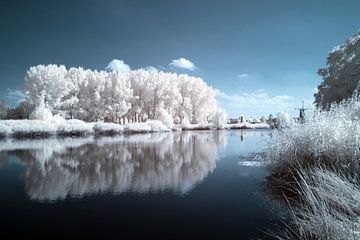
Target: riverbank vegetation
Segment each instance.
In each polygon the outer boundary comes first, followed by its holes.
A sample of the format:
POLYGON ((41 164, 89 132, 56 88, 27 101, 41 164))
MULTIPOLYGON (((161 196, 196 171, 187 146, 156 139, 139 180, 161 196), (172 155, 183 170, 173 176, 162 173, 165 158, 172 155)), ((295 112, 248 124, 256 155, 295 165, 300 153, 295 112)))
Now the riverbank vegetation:
POLYGON ((216 91, 199 77, 195 77, 184 74, 168 73, 160 71, 142 69, 121 71, 117 70, 100 71, 80 68, 67 68, 62 65, 49 64, 30 67, 25 76, 25 82, 22 88, 24 99, 15 109, 6 109, 5 102, 0 102, 0 119, 8 119, 0 121, 0 137, 32 138, 59 135, 64 136, 105 135, 113 135, 121 133, 168 131, 177 130, 195 130, 259 128, 267 128, 271 126, 264 121, 250 122, 244 122, 232 125, 228 124, 227 113, 218 107, 215 97, 216 91))
POLYGON ((318 108, 307 120, 304 124, 296 124, 290 128, 280 130, 275 132, 273 141, 269 143, 265 153, 265 158, 268 162, 269 176, 267 180, 268 189, 272 195, 290 208, 292 222, 282 234, 276 234, 276 239, 360 239, 360 233, 360 100, 358 90, 353 86, 358 86, 360 78, 353 78, 360 75, 359 65, 360 53, 359 34, 349 39, 344 45, 334 49, 329 55, 327 68, 319 70, 325 81, 319 86, 319 92, 315 95, 318 108), (352 91, 352 95, 347 94, 352 91))

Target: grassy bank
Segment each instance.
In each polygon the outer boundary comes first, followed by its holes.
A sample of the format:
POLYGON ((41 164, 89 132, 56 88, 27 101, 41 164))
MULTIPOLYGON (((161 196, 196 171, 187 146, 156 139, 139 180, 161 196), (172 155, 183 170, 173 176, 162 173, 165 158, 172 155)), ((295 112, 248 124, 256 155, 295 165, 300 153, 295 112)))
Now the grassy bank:
POLYGON ((317 112, 303 125, 297 125, 292 128, 278 131, 275 135, 273 141, 269 143, 264 157, 268 162, 268 167, 270 174, 267 180, 268 188, 275 198, 281 201, 289 207, 291 211, 292 222, 287 230, 278 235, 278 239, 360 239, 360 164, 360 102, 358 97, 334 106, 329 111, 317 112))
POLYGON ((61 118, 54 117, 44 120, 0 120, 0 138, 30 138, 45 138, 53 136, 63 136, 80 137, 92 135, 103 136, 112 136, 121 134, 138 133, 163 132, 172 131, 186 131, 205 130, 228 129, 256 129, 269 128, 269 125, 262 123, 256 124, 226 125, 222 128, 216 127, 213 123, 178 125, 168 126, 157 120, 145 121, 147 122, 130 123, 123 125, 113 123, 95 122, 86 122, 79 120, 66 120, 61 118))
POLYGON ((0 137, 5 138, 44 138, 52 136, 66 136, 79 137, 91 135, 102 135, 100 136, 116 135, 124 133, 136 133, 159 132, 171 131, 173 130, 159 121, 149 121, 141 123, 131 123, 124 125, 100 122, 86 122, 79 120, 67 120, 60 118, 53 118, 49 120, 6 120, 0 121, 0 137))

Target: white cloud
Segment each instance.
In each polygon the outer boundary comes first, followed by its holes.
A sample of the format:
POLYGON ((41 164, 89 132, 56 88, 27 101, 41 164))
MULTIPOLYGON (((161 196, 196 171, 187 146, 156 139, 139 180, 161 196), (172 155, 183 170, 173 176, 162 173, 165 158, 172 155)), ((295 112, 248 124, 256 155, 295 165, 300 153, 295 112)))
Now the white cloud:
POLYGON ((172 67, 185 69, 193 71, 197 68, 194 63, 189 60, 185 58, 180 58, 178 59, 171 60, 173 61, 168 65, 172 67))
POLYGON ((250 76, 250 75, 246 73, 241 73, 243 74, 239 74, 238 77, 239 78, 246 78, 250 76))
POLYGON ((151 72, 158 72, 159 71, 156 67, 152 66, 148 66, 144 69, 151 72))
POLYGON ((7 99, 12 102, 20 103, 21 101, 25 100, 25 96, 24 95, 21 91, 9 88, 7 90, 7 99))
POLYGON ((230 95, 225 93, 218 90, 216 97, 221 107, 226 109, 230 117, 237 117, 242 114, 246 116, 266 116, 270 114, 270 113, 275 114, 284 111, 293 112, 295 107, 294 98, 290 96, 286 95, 269 95, 264 89, 260 89, 254 92, 235 94, 230 95))
POLYGON ((113 59, 108 65, 106 68, 107 71, 112 71, 127 72, 131 71, 131 69, 123 60, 113 59))

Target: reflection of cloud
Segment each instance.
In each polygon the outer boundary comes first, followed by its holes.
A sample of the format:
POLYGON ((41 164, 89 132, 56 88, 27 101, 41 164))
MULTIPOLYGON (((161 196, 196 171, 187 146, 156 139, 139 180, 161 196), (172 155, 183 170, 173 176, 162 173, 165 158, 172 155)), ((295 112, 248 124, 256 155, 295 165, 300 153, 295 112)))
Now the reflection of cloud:
POLYGON ((31 199, 43 201, 64 199, 68 197, 79 197, 87 195, 109 192, 118 194, 127 191, 142 193, 169 190, 182 193, 189 191, 198 183, 204 179, 215 167, 219 149, 226 144, 227 137, 226 132, 219 131, 208 133, 167 133, 123 136, 115 138, 106 138, 90 142, 86 139, 82 143, 67 144, 61 140, 54 139, 49 141, 60 141, 57 145, 45 141, 36 146, 30 146, 27 150, 24 144, 20 144, 21 150, 12 149, 9 153, 16 154, 21 161, 26 164, 27 168, 24 178, 26 189, 31 199), (56 147, 63 145, 65 147, 56 147))

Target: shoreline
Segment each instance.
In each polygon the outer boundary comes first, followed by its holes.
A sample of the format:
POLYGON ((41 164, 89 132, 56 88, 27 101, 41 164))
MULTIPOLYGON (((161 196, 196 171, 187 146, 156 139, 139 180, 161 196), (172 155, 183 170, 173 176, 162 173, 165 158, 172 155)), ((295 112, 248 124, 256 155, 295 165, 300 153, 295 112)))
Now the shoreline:
POLYGON ((176 125, 169 127, 165 125, 160 121, 154 120, 138 123, 131 123, 123 125, 113 123, 95 122, 85 122, 78 120, 68 120, 58 119, 54 121, 32 120, 0 120, 0 139, 6 139, 10 138, 15 139, 34 139, 56 137, 76 137, 99 136, 116 136, 126 134, 133 134, 182 131, 201 131, 224 130, 249 129, 272 129, 269 125, 265 123, 249 124, 251 123, 231 124, 227 124, 222 127, 217 127, 212 124, 176 125))

